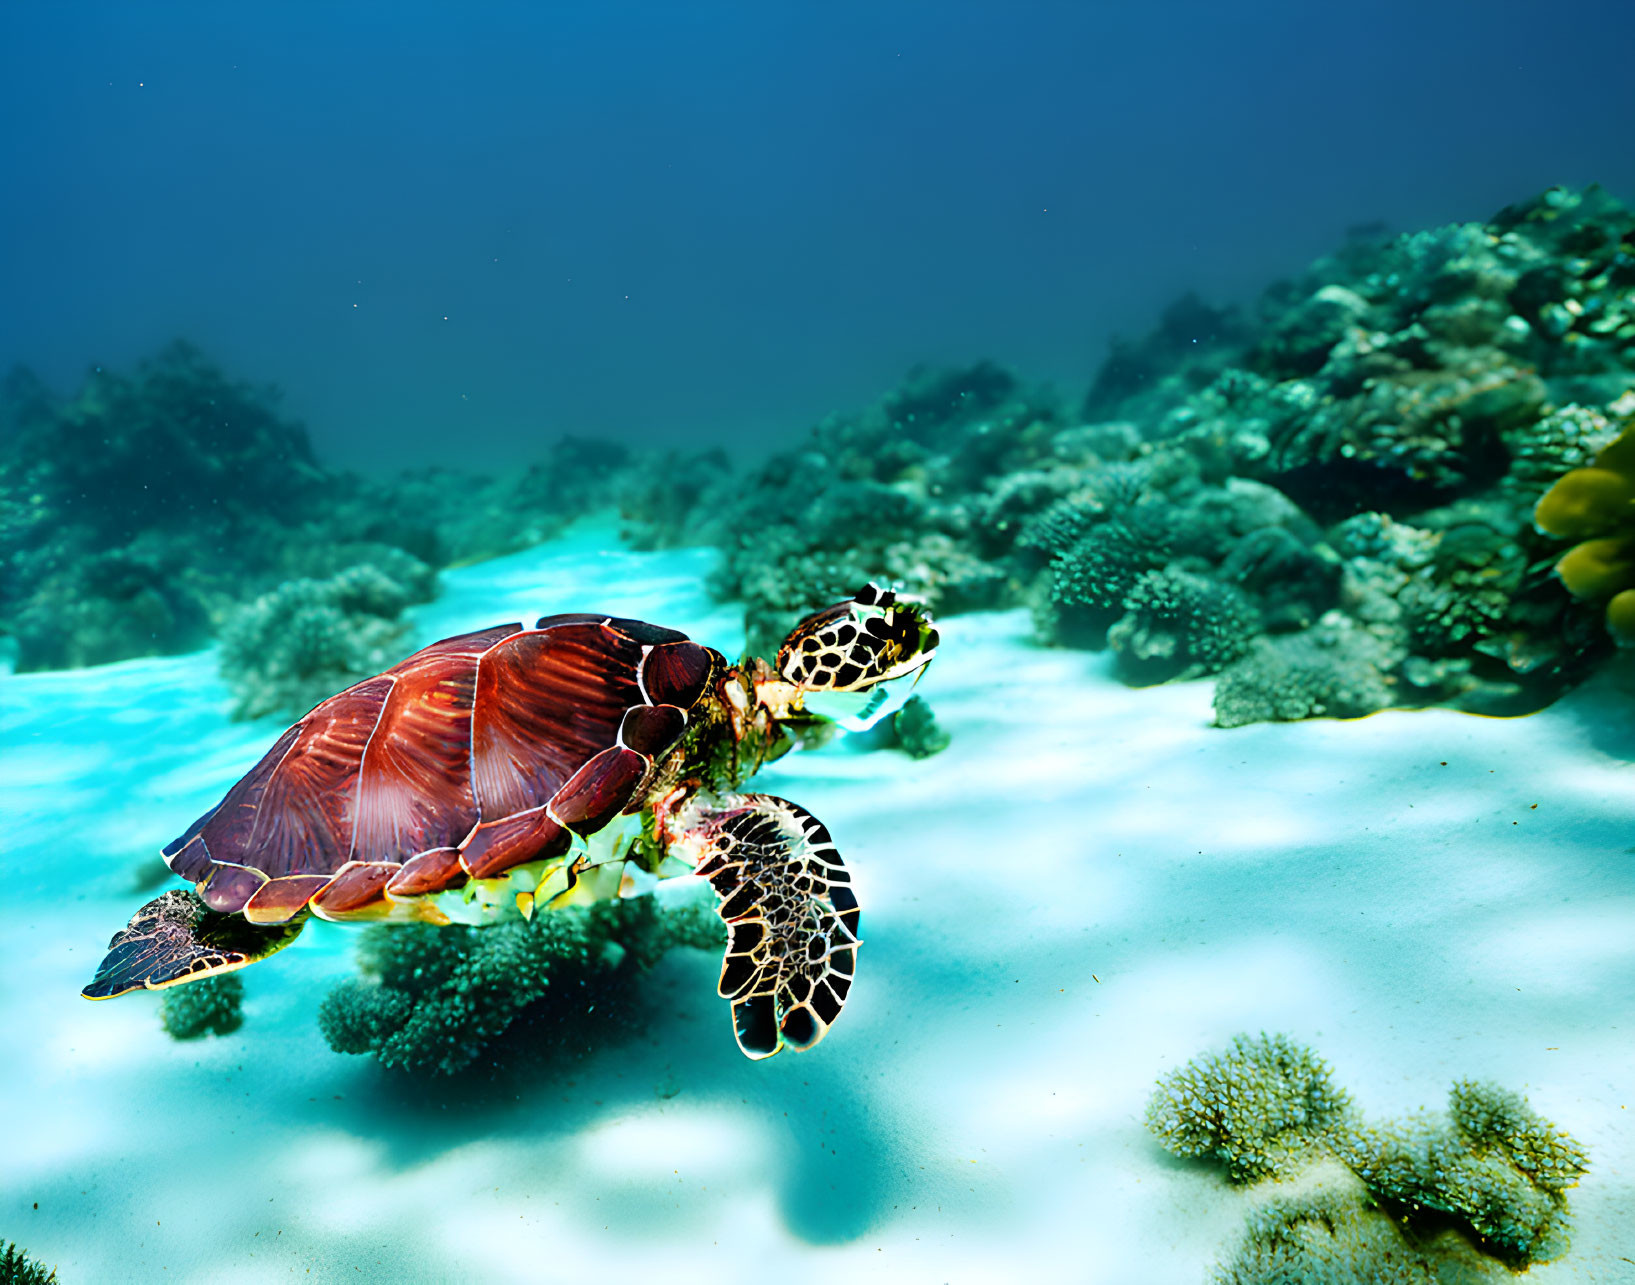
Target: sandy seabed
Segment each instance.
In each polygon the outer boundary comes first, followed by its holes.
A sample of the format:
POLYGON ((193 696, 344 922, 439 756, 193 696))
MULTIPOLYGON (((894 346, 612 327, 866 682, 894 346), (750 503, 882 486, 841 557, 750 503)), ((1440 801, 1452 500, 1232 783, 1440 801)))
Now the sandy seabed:
MULTIPOLYGON (((1635 694, 1612 672, 1533 718, 1499 721, 1434 711, 1228 730, 1211 728, 1207 682, 1131 691, 1111 677, 1106 656, 1034 648, 1024 612, 948 619, 943 651, 921 686, 954 744, 932 760, 835 748, 782 760, 756 786, 798 800, 827 823, 853 871, 864 910, 859 979, 843 1019, 818 1050, 753 1064, 736 1052, 713 958, 677 951, 651 977, 652 1016, 642 1033, 530 1080, 503 1071, 414 1085, 326 1048, 314 1020, 322 994, 349 971, 353 932, 323 923, 246 977, 245 1025, 231 1036, 177 1044, 159 1030, 154 995, 92 1005, 77 998, 110 936, 144 898, 134 872, 231 784, 277 734, 274 724, 231 725, 212 653, 0 680, 0 807, 8 914, 1 939, 0 1231, 75 1283, 124 1281, 625 1281, 1060 1281, 1196 1285, 1232 1246, 1255 1193, 1230 1190, 1215 1171, 1167 1157, 1141 1126, 1155 1077, 1242 1032, 1283 1031, 1318 1048, 1370 1116, 1441 1106, 1456 1077, 1496 1079, 1588 1145, 1593 1169, 1574 1195, 1574 1250, 1528 1275, 1536 1281, 1635 1281, 1635 765, 1635 694)), ((540 549, 444 575, 444 596, 415 616, 421 640, 542 612, 601 609, 672 625, 730 652, 742 641, 735 613, 703 596, 707 552, 612 553, 612 527, 593 522, 540 549)))

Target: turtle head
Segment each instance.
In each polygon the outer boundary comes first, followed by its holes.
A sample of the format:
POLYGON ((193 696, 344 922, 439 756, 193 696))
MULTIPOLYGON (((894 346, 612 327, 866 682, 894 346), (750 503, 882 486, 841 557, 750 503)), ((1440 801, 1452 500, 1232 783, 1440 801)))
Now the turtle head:
POLYGON ((924 605, 870 583, 850 599, 807 616, 792 629, 779 649, 771 672, 757 682, 759 700, 781 718, 805 716, 833 722, 851 731, 866 730, 904 704, 914 683, 935 654, 940 638, 924 605))

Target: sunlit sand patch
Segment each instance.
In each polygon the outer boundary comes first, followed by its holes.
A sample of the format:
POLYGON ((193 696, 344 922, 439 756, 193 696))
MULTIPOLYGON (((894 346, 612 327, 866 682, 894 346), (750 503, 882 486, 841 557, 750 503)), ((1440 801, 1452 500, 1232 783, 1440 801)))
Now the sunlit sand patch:
MULTIPOLYGON (((665 1053, 690 1091, 663 1104, 619 1078, 643 1046, 608 1053, 583 1108, 559 1134, 509 1134, 503 1115, 475 1115, 468 1131, 434 1106, 397 1111, 371 1066, 327 1052, 312 1017, 326 986, 350 971, 356 931, 318 923, 286 954, 249 974, 245 1028, 228 1039, 174 1046, 141 1000, 85 1005, 72 991, 138 898, 120 891, 125 851, 174 836, 270 744, 274 724, 229 725, 209 653, 4 681, 0 713, 9 753, 0 798, 8 828, 14 930, 0 944, 7 1024, 41 1034, 0 1065, 0 1098, 46 1105, 20 1126, 19 1158, 0 1180, 7 1199, 98 1172, 97 1218, 46 1203, 31 1234, 81 1279, 116 1279, 150 1231, 173 1238, 139 1269, 193 1280, 273 1280, 334 1264, 349 1278, 738 1280, 745 1268, 791 1280, 1013 1279, 1017 1263, 1073 1253, 1090 1280, 1197 1280, 1242 1219, 1241 1194, 1165 1160, 1138 1125, 1155 1076, 1242 1031, 1285 1030, 1316 1045, 1372 1111, 1437 1103, 1455 1076, 1482 1075, 1521 1088, 1594 1151, 1572 1257, 1529 1274, 1543 1285, 1616 1262, 1630 1152, 1616 1068, 1635 980, 1635 912, 1617 884, 1624 866, 1630 771, 1593 748, 1628 712, 1603 702, 1514 721, 1397 713, 1344 723, 1210 729, 1208 682, 1135 690, 1115 681, 1110 657, 1032 647, 1025 612, 957 617, 922 687, 954 745, 929 761, 833 749, 783 760, 757 782, 821 815, 852 865, 864 904, 860 981, 842 1027, 813 1055, 741 1071, 703 959, 684 968, 698 1020, 667 1027, 665 1053), (861 1211, 834 1243, 808 1243, 793 1231, 805 1189, 851 1183, 861 1211), (277 1272, 239 1247, 283 1229, 277 1272), (88 882, 64 884, 36 855, 69 853, 88 882), (740 1076, 718 1099, 692 1096, 693 1076, 740 1076), (150 1195, 160 1147, 176 1166, 160 1196, 150 1195), (824 1112, 841 1113, 858 1136, 822 1134, 824 1112)), ((588 606, 662 622, 733 652, 741 621, 699 587, 707 553, 593 555, 607 523, 543 549, 443 575, 444 597, 412 612, 417 642, 493 622, 588 606)))
POLYGON ((1465 946, 1461 955, 1470 974, 1518 988, 1562 997, 1595 993, 1609 969, 1635 983, 1635 897, 1572 898, 1564 903, 1558 895, 1550 899, 1556 903, 1487 923, 1465 946), (1518 943, 1526 943, 1526 950, 1518 949, 1518 943))
POLYGON ((611 1178, 631 1178, 656 1173, 678 1156, 685 1156, 691 1176, 705 1183, 714 1178, 736 1184, 764 1169, 766 1158, 763 1140, 732 1114, 695 1110, 646 1112, 606 1123, 583 1134, 577 1141, 579 1163, 592 1173, 611 1178))
POLYGON ((386 1145, 380 1140, 307 1127, 304 1136, 290 1146, 280 1165, 281 1181, 292 1188, 305 1188, 328 1193, 320 1205, 308 1211, 308 1216, 336 1229, 355 1229, 366 1222, 378 1200, 369 1190, 390 1166, 385 1163, 386 1145))

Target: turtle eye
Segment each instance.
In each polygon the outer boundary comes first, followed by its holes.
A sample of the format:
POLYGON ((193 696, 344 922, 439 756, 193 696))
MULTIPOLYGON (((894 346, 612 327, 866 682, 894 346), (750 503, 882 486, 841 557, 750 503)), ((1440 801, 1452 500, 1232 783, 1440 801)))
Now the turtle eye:
POLYGON ((780 649, 775 666, 783 679, 811 691, 858 692, 914 672, 928 663, 937 648, 938 636, 922 603, 898 598, 894 591, 869 584, 849 600, 814 613, 795 626, 780 649))

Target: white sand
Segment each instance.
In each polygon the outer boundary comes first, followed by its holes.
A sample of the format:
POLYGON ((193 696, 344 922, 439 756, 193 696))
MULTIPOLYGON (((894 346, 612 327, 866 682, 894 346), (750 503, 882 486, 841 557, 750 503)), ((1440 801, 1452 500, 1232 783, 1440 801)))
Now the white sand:
MULTIPOLYGON (((349 967, 350 932, 320 924, 278 958, 247 973, 246 1025, 230 1037, 175 1044, 158 1029, 153 996, 92 1005, 76 998, 108 939, 140 901, 129 870, 218 796, 278 729, 230 725, 210 654, 0 680, 0 802, 10 914, 1 937, 0 1235, 59 1268, 64 1281, 432 1280, 911 1281, 1199 1282, 1233 1242, 1248 1199, 1206 1169, 1170 1160, 1139 1122, 1154 1077, 1242 1031, 1285 1031, 1316 1046, 1370 1113, 1440 1105, 1455 1077, 1488 1077, 1517 1090, 1592 1149, 1571 1255, 1530 1275, 1541 1282, 1635 1280, 1635 886, 1631 866, 1635 700, 1609 676, 1541 715, 1509 722, 1433 712, 1222 731, 1210 728, 1207 683, 1131 691, 1110 678, 1105 657, 1031 648, 1021 612, 947 620, 943 653, 922 686, 955 743, 937 759, 829 751, 786 759, 757 781, 823 817, 855 872, 864 909, 860 978, 844 1018, 819 1050, 752 1065, 736 1052, 710 958, 682 951, 659 968, 653 984, 676 1008, 650 1031, 508 1101, 404 1094, 369 1060, 331 1054, 313 1022, 319 998, 349 967)), ((699 592, 705 553, 596 555, 608 528, 593 525, 545 549, 446 575, 447 596, 418 616, 424 638, 546 610, 608 609, 673 625, 731 651, 735 617, 699 592)))

